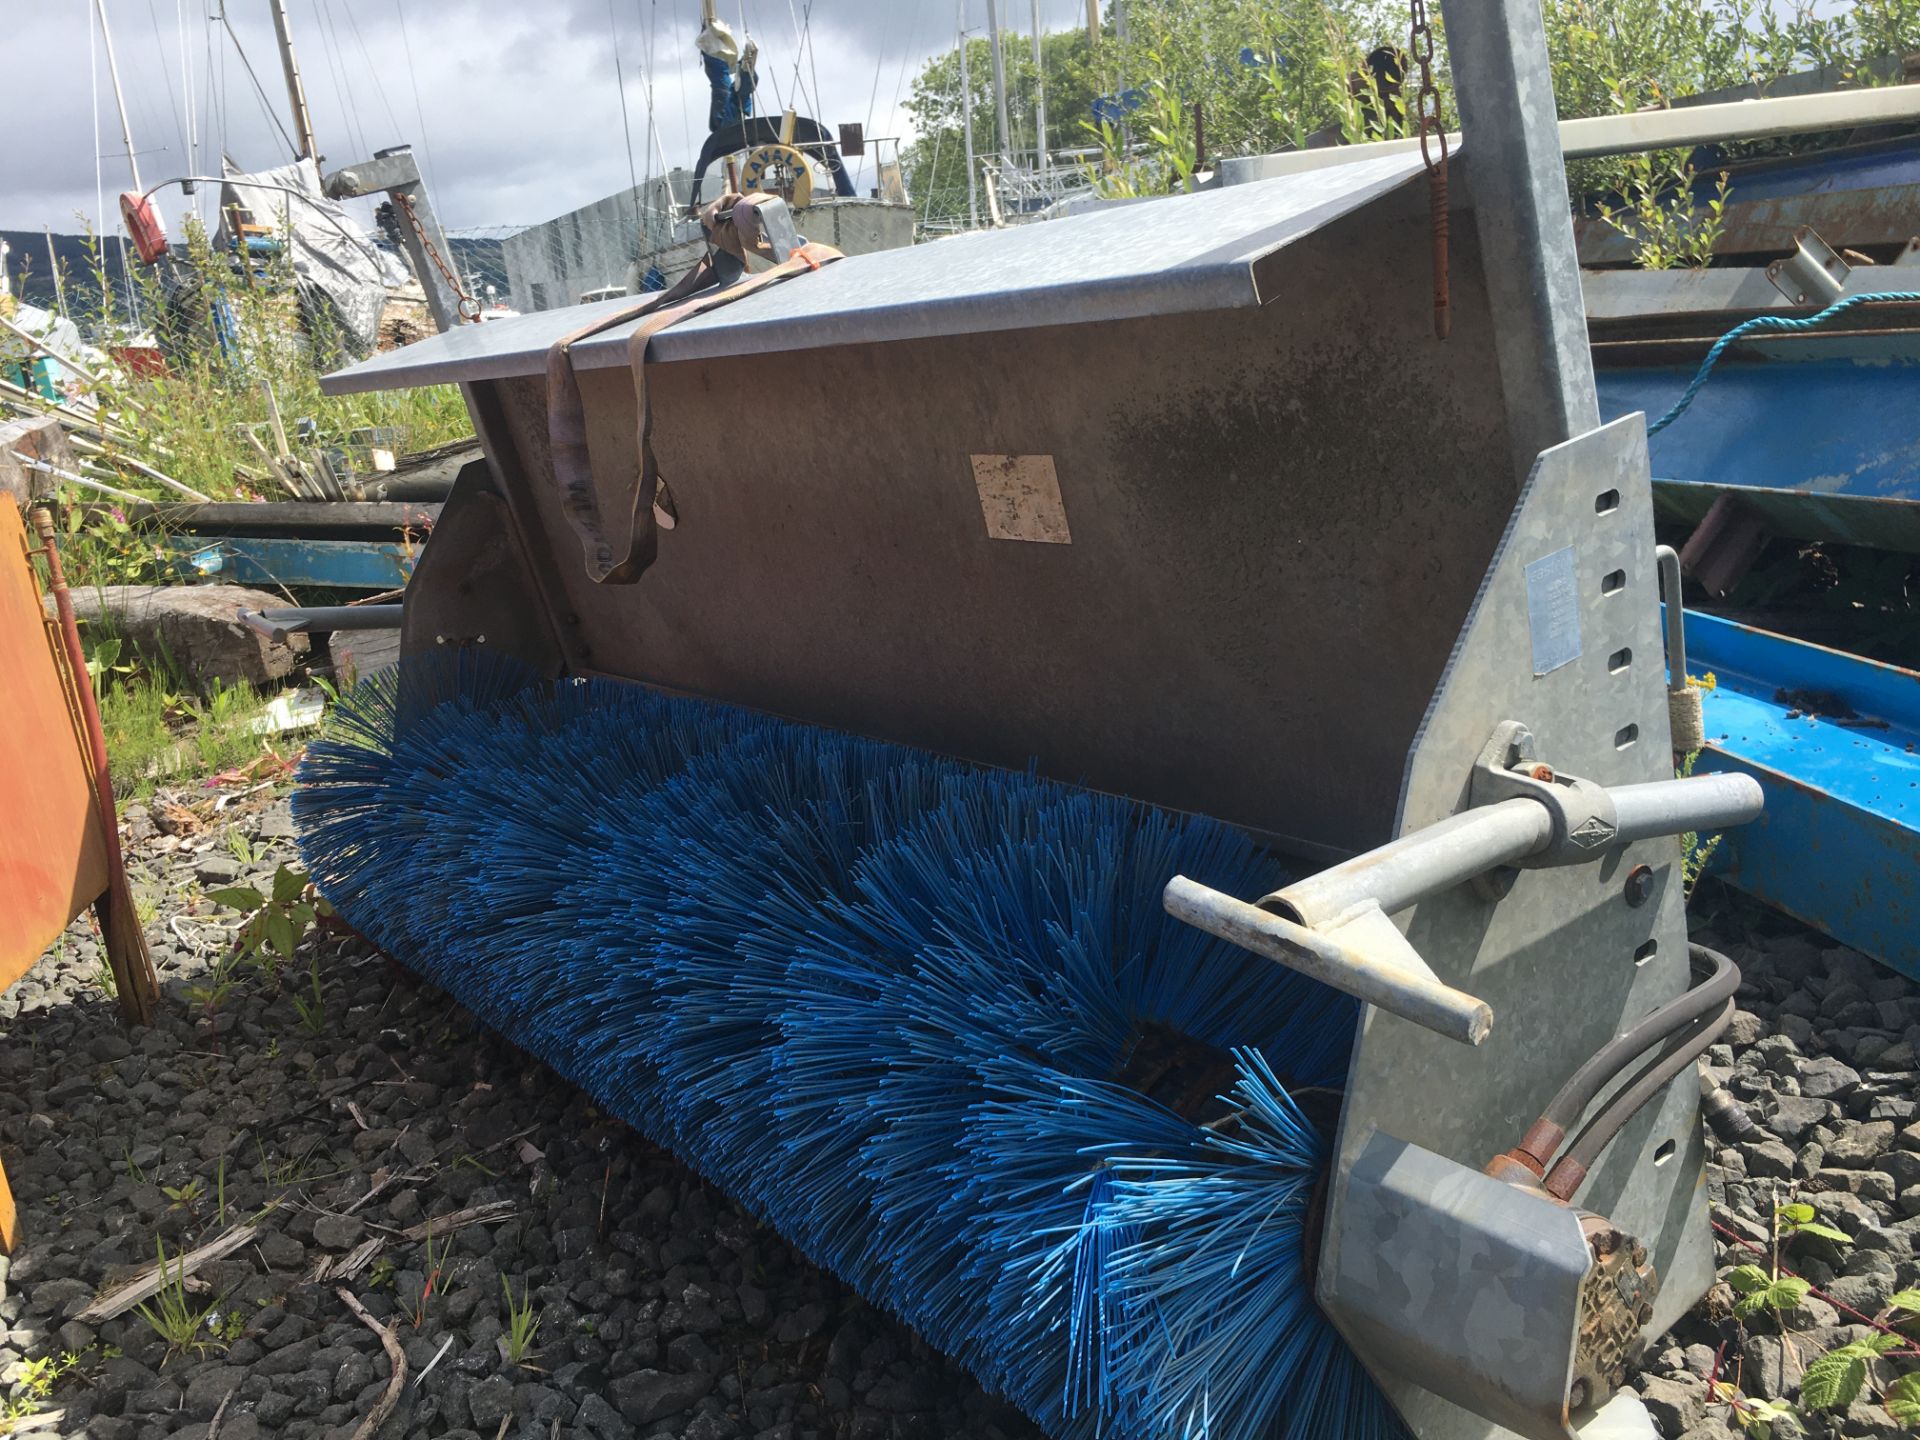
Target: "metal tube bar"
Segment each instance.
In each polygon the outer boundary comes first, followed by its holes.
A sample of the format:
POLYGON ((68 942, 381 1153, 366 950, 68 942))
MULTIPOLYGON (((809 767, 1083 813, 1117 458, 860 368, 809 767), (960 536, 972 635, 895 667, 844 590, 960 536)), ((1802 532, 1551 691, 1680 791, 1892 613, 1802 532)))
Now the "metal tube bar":
POLYGON ((1177 875, 1167 884, 1162 901, 1173 917, 1439 1034, 1468 1045, 1479 1045, 1490 1031, 1493 1015, 1487 1003, 1438 981, 1385 962, 1270 913, 1177 875))
POLYGON ((1427 897, 1544 849, 1552 838, 1554 821, 1544 805, 1523 797, 1464 811, 1265 896, 1259 906, 1310 926, 1324 925, 1362 905, 1375 904, 1390 915, 1427 897))
POLYGON ((1672 546, 1660 545, 1656 547, 1656 559, 1664 610, 1669 692, 1680 693, 1687 689, 1686 644, 1685 640, 1681 566, 1679 554, 1672 546))
POLYGON ((977 169, 969 56, 970 36, 965 24, 966 0, 958 0, 959 8, 958 23, 964 147, 966 160, 969 228, 978 230, 979 218, 976 175, 977 169))
POLYGON ((1011 135, 1004 58, 997 0, 987 0, 987 10, 994 95, 996 103, 996 164, 1004 166, 1010 153, 1011 135))
POLYGON ((279 640, 290 634, 325 633, 401 628, 403 605, 395 604, 286 608, 239 612, 240 621, 271 639, 279 640))
MULTIPOLYGON (((1890 85, 1861 90, 1747 100, 1559 121, 1557 130, 1563 158, 1588 158, 1790 134, 1807 134, 1920 120, 1920 86, 1890 85)), ((1419 150, 1419 140, 1415 138, 1292 151, 1226 163, 1238 179, 1264 179, 1419 150)), ((1450 133, 1449 144, 1459 144, 1461 136, 1450 133)))
POLYGON ((1539 453, 1598 427, 1600 419, 1540 0, 1442 0, 1449 55, 1466 146, 1476 225, 1495 325, 1495 339, 1518 484, 1523 483, 1539 453))
POLYGON ((1726 773, 1608 788, 1618 827, 1616 843, 1623 844, 1642 839, 1716 829, 1747 823, 1762 814, 1765 792, 1750 774, 1726 773))

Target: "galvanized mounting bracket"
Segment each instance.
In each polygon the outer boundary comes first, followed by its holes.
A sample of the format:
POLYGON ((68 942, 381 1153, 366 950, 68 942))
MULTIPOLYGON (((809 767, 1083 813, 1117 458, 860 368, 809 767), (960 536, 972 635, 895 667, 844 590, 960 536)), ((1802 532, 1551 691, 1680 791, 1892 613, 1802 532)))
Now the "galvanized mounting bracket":
POLYGON ((438 329, 444 332, 461 324, 460 297, 454 293, 426 250, 428 243, 451 263, 451 248, 433 210, 410 145, 379 150, 371 160, 345 166, 326 175, 321 185, 326 196, 335 200, 361 197, 382 192, 410 207, 421 228, 418 234, 411 224, 399 225, 400 238, 438 329))
POLYGON ((1469 806, 1483 806, 1518 797, 1538 801, 1551 817, 1552 831, 1546 847, 1512 861, 1516 867, 1529 868, 1589 862, 1616 839, 1619 829, 1616 808, 1606 787, 1554 768, 1539 759, 1533 734, 1522 723, 1509 720, 1498 725, 1475 765, 1469 787, 1469 806))
POLYGON ((1794 234, 1795 250, 1792 255, 1772 261, 1766 268, 1767 278, 1793 305, 1812 308, 1828 306, 1841 298, 1851 271, 1848 262, 1809 226, 1801 226, 1794 234))
MULTIPOLYGON (((1348 1081, 1321 1250, 1317 1296, 1421 1440, 1485 1440, 1510 1434, 1554 1440, 1625 1419, 1653 1434, 1631 1393, 1619 1394, 1595 1416, 1575 1404, 1582 1288, 1595 1263, 1574 1210, 1480 1173, 1586 1056, 1689 985, 1686 936, 1672 801, 1708 793, 1673 787, 1651 489, 1641 416, 1631 416, 1542 453, 1518 502, 1408 758, 1396 846, 1451 829, 1462 841, 1490 832, 1488 817, 1531 817, 1546 850, 1553 817, 1537 796, 1470 805, 1475 775, 1501 722, 1523 715, 1540 757, 1609 791, 1617 833, 1589 862, 1512 871, 1512 889, 1497 902, 1464 883, 1427 893, 1394 919, 1440 981, 1487 1002, 1500 1021, 1484 1044, 1469 1049, 1374 1006, 1363 1011, 1348 1081)), ((1702 1294, 1714 1274, 1695 1086, 1685 1075, 1640 1112, 1601 1153, 1574 1202, 1641 1241, 1661 1282, 1641 1333, 1659 1334, 1702 1294)), ((1730 824, 1750 808, 1752 788, 1709 796, 1724 818, 1730 824)))
POLYGON ((1392 842, 1269 894, 1253 906, 1177 875, 1166 887, 1162 902, 1173 917, 1279 962, 1447 1038, 1478 1046, 1489 1034, 1495 1014, 1484 999, 1446 983, 1390 917, 1469 882, 1486 901, 1500 901, 1512 888, 1516 871, 1597 863, 1622 844, 1743 823, 1760 814, 1763 793, 1750 776, 1712 776, 1657 780, 1612 789, 1540 762, 1532 732, 1518 721, 1499 721, 1471 768, 1461 809, 1392 842))

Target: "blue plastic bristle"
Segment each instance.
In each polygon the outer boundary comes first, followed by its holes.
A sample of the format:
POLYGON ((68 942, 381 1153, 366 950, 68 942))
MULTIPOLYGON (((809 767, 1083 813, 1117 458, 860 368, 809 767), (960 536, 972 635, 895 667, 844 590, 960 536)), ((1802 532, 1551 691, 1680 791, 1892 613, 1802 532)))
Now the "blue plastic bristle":
POLYGON ((1341 1084, 1355 1019, 1351 1001, 1166 917, 1159 892, 1179 872, 1236 894, 1259 894, 1282 881, 1270 857, 1230 827, 1059 784, 615 682, 543 681, 509 664, 460 652, 361 683, 308 753, 294 805, 303 854, 323 892, 368 936, 734 1195, 818 1262, 909 1322, 1058 1437, 1393 1440, 1400 1423, 1313 1303, 1302 1232, 1328 1149, 1286 1088, 1341 1084))

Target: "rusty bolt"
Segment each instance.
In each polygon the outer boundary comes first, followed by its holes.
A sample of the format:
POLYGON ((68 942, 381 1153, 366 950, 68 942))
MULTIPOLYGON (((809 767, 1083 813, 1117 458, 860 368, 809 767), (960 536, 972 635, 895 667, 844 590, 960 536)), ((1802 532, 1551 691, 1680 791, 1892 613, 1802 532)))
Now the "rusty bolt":
POLYGON ((1555 776, 1552 766, 1542 763, 1532 765, 1529 771, 1530 777, 1537 781, 1550 783, 1554 780, 1555 776))
POLYGON ((1626 878, 1624 890, 1625 898, 1629 906, 1636 907, 1643 905, 1651 898, 1653 890, 1653 872, 1650 866, 1642 864, 1632 868, 1626 878))

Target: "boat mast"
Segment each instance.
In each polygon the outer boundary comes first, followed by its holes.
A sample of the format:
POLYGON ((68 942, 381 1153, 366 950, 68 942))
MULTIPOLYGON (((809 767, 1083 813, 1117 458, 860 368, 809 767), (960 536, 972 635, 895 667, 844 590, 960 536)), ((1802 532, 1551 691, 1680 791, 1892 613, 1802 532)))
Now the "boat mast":
POLYGON ((971 229, 979 229, 976 177, 976 165, 969 55, 970 37, 965 25, 966 0, 958 0, 958 30, 960 69, 960 82, 967 183, 969 225, 971 229))
POLYGON ((1010 152, 1010 127, 1003 51, 997 0, 986 0, 991 49, 993 84, 996 102, 997 148, 998 163, 1004 163, 1010 152))
POLYGON ((112 86, 116 101, 123 134, 123 141, 131 174, 133 191, 137 194, 144 190, 140 175, 112 39, 109 27, 105 0, 95 0, 95 8, 99 23, 112 86))
POLYGON ((293 45, 285 0, 272 0, 273 22, 292 112, 300 159, 318 159, 311 118, 293 45))
POLYGON ((1032 22, 1032 43, 1035 72, 1036 140, 1036 178, 1044 189, 1049 166, 1047 146, 1047 117, 1044 86, 1043 42, 1039 0, 1032 0, 1031 8, 1032 22))

